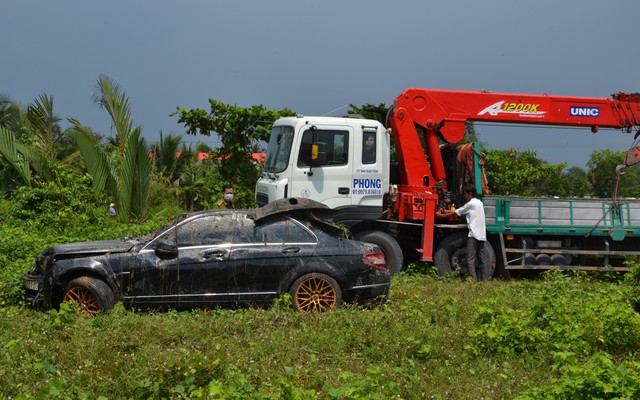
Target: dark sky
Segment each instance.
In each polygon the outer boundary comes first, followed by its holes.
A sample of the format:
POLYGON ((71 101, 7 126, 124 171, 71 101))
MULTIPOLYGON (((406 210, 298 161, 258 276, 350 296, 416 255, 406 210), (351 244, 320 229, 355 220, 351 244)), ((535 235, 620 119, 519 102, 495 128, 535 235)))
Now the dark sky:
MULTIPOLYGON (((428 1, 328 0, 224 1, 202 0, 174 1, 161 0, 65 1, 4 0, 0 15, 0 35, 3 39, 0 75, 0 93, 27 105, 44 92, 53 96, 56 113, 63 118, 71 117, 108 136, 111 132, 107 114, 91 101, 99 74, 105 74, 114 80, 129 98, 134 124, 143 126, 143 135, 154 142, 159 132, 183 135, 184 129, 171 114, 179 107, 208 109, 208 98, 245 107, 258 104, 277 109, 287 107, 306 115, 342 115, 349 104, 382 103, 391 105, 395 96, 408 87, 605 97, 617 91, 640 92, 640 32, 638 23, 640 0, 537 1, 533 2, 464 0, 428 1)), ((584 166, 591 152, 604 149, 625 150, 632 144, 632 137, 613 130, 594 134, 585 130, 480 127, 480 138, 489 148, 535 150, 540 158, 549 162, 584 166)), ((214 137, 184 136, 186 142, 215 144, 214 137)))

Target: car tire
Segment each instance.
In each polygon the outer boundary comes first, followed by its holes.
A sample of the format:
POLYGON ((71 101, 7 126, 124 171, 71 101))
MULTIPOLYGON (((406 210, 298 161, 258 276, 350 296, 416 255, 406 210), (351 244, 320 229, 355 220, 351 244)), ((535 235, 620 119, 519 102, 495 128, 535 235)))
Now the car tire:
MULTIPOLYGON (((439 243, 434 256, 434 261, 439 276, 444 276, 449 275, 457 271, 461 273, 467 269, 466 250, 467 232, 456 232, 447 236, 439 243)), ((483 250, 488 253, 489 258, 492 271, 495 271, 496 259, 495 253, 489 241, 486 241, 483 250)))
POLYGON ((361 241, 377 245, 381 247, 385 255, 387 264, 387 268, 391 275, 397 274, 401 271, 403 264, 403 253, 401 248, 397 241, 387 233, 380 231, 364 231, 354 235, 355 239, 361 241))
POLYGON ((298 278, 292 285, 289 291, 292 299, 294 311, 295 310, 303 314, 308 314, 312 312, 318 312, 331 310, 340 306, 342 302, 342 291, 338 283, 334 278, 322 273, 309 273, 298 278))
POLYGON ((115 303, 114 293, 111 289, 104 281, 94 278, 83 276, 70 281, 65 288, 62 300, 62 302, 76 301, 80 313, 86 314, 94 317, 98 312, 112 308, 115 303))

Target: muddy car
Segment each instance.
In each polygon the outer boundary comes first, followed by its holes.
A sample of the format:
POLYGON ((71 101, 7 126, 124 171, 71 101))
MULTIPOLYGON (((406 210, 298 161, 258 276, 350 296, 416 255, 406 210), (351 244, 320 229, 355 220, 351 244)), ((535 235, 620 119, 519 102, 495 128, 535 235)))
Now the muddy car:
POLYGON ((130 309, 177 309, 208 308, 246 304, 268 304, 284 293, 290 293, 295 309, 303 313, 332 309, 344 302, 362 302, 383 297, 388 294, 390 279, 384 255, 378 246, 349 239, 347 232, 330 222, 330 211, 322 204, 308 200, 291 198, 274 202, 262 208, 245 210, 218 210, 184 214, 147 237, 66 244, 48 247, 38 255, 34 266, 24 277, 26 298, 34 306, 46 309, 59 307, 61 302, 75 301, 82 312, 93 315, 120 302, 130 309))

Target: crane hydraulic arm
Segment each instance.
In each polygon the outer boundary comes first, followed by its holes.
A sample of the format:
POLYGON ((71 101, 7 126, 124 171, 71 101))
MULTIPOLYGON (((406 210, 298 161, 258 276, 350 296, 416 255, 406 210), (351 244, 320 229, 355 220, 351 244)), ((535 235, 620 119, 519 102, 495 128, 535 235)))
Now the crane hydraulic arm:
POLYGON ((467 121, 476 121, 564 126, 585 126, 596 132, 601 128, 619 128, 629 133, 640 128, 640 93, 614 93, 611 98, 598 98, 527 94, 462 91, 410 88, 401 93, 394 101, 394 108, 389 120, 401 167, 400 174, 404 185, 415 187, 430 187, 446 178, 445 172, 439 146, 439 137, 450 143, 456 143, 463 139, 467 121), (424 157, 423 145, 416 126, 420 126, 424 132, 423 140, 427 147, 428 159, 424 157))

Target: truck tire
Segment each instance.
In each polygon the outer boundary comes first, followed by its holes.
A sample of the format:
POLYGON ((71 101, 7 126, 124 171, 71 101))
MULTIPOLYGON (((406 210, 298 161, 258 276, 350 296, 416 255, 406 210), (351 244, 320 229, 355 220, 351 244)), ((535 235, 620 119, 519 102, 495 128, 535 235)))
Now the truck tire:
POLYGON ((387 268, 391 275, 398 273, 401 271, 403 264, 403 252, 397 241, 387 233, 380 231, 363 231, 354 235, 355 239, 364 242, 375 244, 381 247, 385 255, 387 263, 387 268))
POLYGON ((550 260, 551 265, 562 266, 568 265, 567 260, 563 254, 555 254, 551 255, 550 260))
MULTIPOLYGON (((434 262, 439 276, 445 276, 457 272, 462 273, 466 270, 468 274, 467 261, 467 254, 466 250, 467 232, 455 232, 445 237, 438 245, 434 257, 434 262)), ((488 253, 492 272, 491 276, 495 270, 496 258, 494 250, 489 241, 486 241, 483 250, 488 253)))
POLYGON ((113 308, 115 302, 114 293, 104 281, 94 278, 83 276, 71 280, 67 285, 64 291, 62 302, 67 302, 72 301, 76 302, 80 313, 86 314, 90 316, 95 316, 98 312, 113 308))

